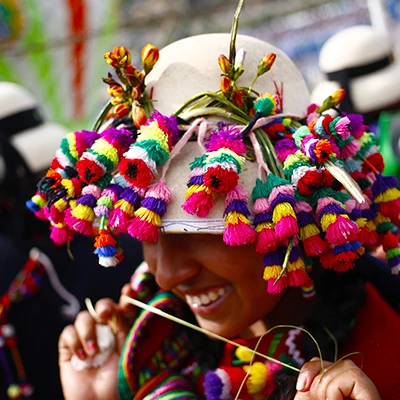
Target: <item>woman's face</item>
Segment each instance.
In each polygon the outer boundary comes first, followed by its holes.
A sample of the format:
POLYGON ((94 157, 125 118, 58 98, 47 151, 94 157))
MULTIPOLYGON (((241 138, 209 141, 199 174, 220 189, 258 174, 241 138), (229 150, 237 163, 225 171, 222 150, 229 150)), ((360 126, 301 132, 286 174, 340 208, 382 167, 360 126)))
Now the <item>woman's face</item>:
POLYGON ((157 244, 144 243, 144 256, 160 287, 172 291, 186 302, 193 312, 200 326, 205 329, 226 337, 233 337, 244 333, 250 325, 268 315, 280 300, 281 296, 269 295, 266 291, 266 282, 262 279, 263 269, 262 256, 256 253, 254 246, 249 245, 236 247, 228 246, 224 244, 220 235, 160 235, 157 244))

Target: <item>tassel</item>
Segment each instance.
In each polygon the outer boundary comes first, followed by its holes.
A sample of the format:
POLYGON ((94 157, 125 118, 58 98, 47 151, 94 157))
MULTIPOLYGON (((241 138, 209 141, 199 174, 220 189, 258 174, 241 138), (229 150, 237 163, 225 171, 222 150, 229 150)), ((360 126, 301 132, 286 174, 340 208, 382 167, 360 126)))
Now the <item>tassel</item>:
POLYGON ((50 238, 55 244, 60 246, 65 244, 71 242, 75 234, 75 231, 68 226, 65 222, 61 222, 57 223, 50 222, 50 238))
POLYGON ((374 196, 374 202, 377 204, 382 215, 388 217, 396 225, 400 225, 400 191, 396 188, 399 184, 398 179, 394 176, 384 176, 380 174, 376 174, 376 179, 372 186, 372 193, 374 196))
POLYGON ((236 188, 245 158, 242 155, 246 153, 246 147, 243 142, 241 133, 236 125, 231 127, 220 123, 219 130, 213 133, 206 144, 207 153, 201 157, 196 159, 191 165, 191 173, 189 182, 189 186, 185 196, 186 200, 182 207, 186 212, 202 217, 206 216, 214 205, 215 194, 220 193, 227 193, 236 188), (197 169, 202 167, 202 171, 197 169))
POLYGON ((311 257, 314 256, 318 256, 324 252, 327 247, 326 243, 320 236, 321 232, 316 223, 312 208, 307 202, 303 201, 297 201, 295 208, 296 213, 298 221, 299 229, 299 238, 301 242, 303 248, 306 255, 311 257))
POLYGON ((266 185, 258 178, 252 192, 252 197, 254 205, 253 208, 255 232, 257 233, 256 252, 263 254, 268 253, 277 249, 278 241, 275 234, 275 225, 272 220, 272 211, 270 211, 270 206, 267 199, 268 193, 266 185))
POLYGON ((269 194, 268 201, 272 211, 272 220, 275 225, 275 232, 276 238, 280 241, 296 236, 299 232, 296 215, 293 208, 296 204, 296 200, 294 196, 294 188, 289 182, 272 174, 268 174, 266 182, 269 194))
POLYGON ((288 286, 293 287, 298 287, 302 286, 308 282, 309 278, 305 271, 305 265, 302 253, 298 246, 294 246, 290 251, 289 260, 287 268, 287 280, 288 286))
POLYGON ((233 189, 227 194, 225 202, 226 208, 224 214, 224 218, 226 226, 224 231, 223 238, 224 242, 229 245, 234 246, 253 243, 257 236, 255 231, 251 228, 249 218, 250 212, 247 205, 247 202, 249 195, 243 186, 238 185, 235 189, 233 189))
POLYGON ((127 232, 128 223, 134 216, 134 211, 139 208, 142 199, 144 195, 144 190, 135 187, 130 185, 121 175, 114 177, 114 182, 118 184, 123 190, 119 196, 119 200, 115 203, 113 208, 110 213, 109 220, 109 226, 121 232, 127 232))
POLYGON ((97 201, 101 194, 101 188, 95 185, 89 185, 83 188, 81 196, 75 202, 71 204, 71 208, 67 209, 65 213, 65 221, 69 227, 76 231, 85 235, 91 235, 95 216, 94 208, 95 208, 97 201))
POLYGON ((98 255, 99 259, 99 264, 104 267, 115 267, 123 259, 121 251, 118 249, 117 242, 113 236, 109 232, 106 226, 105 218, 104 217, 102 225, 104 225, 99 231, 99 235, 95 239, 94 245, 95 249, 94 253, 98 255))
POLYGON ((216 193, 209 190, 204 184, 204 173, 203 169, 206 163, 207 156, 205 154, 200 157, 196 157, 194 161, 190 165, 191 171, 188 184, 188 188, 185 193, 185 201, 182 206, 185 212, 192 215, 196 215, 200 217, 204 217, 207 215, 214 205, 216 193))
POLYGON ((263 278, 267 281, 267 292, 271 294, 278 294, 282 292, 288 285, 287 278, 285 274, 278 280, 279 277, 283 271, 283 267, 286 252, 286 248, 281 246, 275 251, 270 252, 265 254, 263 259, 264 267, 265 267, 264 272, 263 278))
MULTIPOLYGON (((65 196, 64 188, 59 188, 63 179, 70 179, 76 177, 77 173, 76 169, 76 163, 88 147, 92 146, 95 141, 99 138, 99 134, 97 132, 85 131, 81 131, 68 133, 62 140, 59 148, 56 153, 51 165, 44 178, 41 179, 38 184, 38 193, 42 194, 47 201, 53 198, 53 202, 58 200, 61 197, 65 196)), ((33 203, 36 200, 32 199, 33 203)))
POLYGON ((111 183, 110 185, 101 192, 101 195, 97 201, 96 206, 94 210, 96 216, 100 221, 104 217, 108 220, 114 207, 115 203, 119 200, 119 196, 120 196, 124 189, 119 185, 115 183, 111 183))
POLYGON ((135 217, 129 222, 127 231, 131 236, 140 240, 141 241, 156 242, 158 238, 158 231, 161 225, 161 218, 165 213, 168 205, 172 197, 172 193, 166 185, 164 178, 159 181, 149 186, 147 190, 144 198, 141 203, 141 207, 135 212, 135 217))
MULTIPOLYGON (((363 251, 361 244, 358 240, 358 227, 356 223, 349 218, 342 202, 336 199, 342 198, 347 201, 349 197, 343 193, 336 193, 331 189, 319 189, 314 196, 317 201, 317 215, 321 225, 322 230, 325 234, 325 239, 332 247, 333 254, 336 260, 336 267, 330 258, 325 262, 327 268, 331 268, 339 270, 345 270, 354 267, 354 260, 358 258, 363 251)), ((319 256, 321 261, 325 257, 327 257, 327 250, 319 256)), ((330 251, 328 254, 331 257, 330 251)))
POLYGON ((376 213, 371 207, 371 203, 370 199, 365 196, 365 201, 361 204, 357 202, 353 199, 349 199, 345 204, 346 210, 349 214, 350 218, 357 224, 358 228, 358 239, 362 245, 372 249, 378 245, 379 238, 376 230, 376 226, 373 220, 375 219, 376 213))
POLYGON ((87 184, 97 185, 103 190, 110 182, 112 177, 111 174, 118 165, 123 153, 127 151, 132 141, 132 134, 129 130, 123 129, 110 128, 102 132, 101 137, 95 141, 91 147, 85 151, 76 164, 76 168, 80 179, 87 184))
POLYGON ((399 238, 391 232, 387 232, 383 234, 381 240, 383 249, 386 254, 386 258, 388 265, 391 269, 392 274, 398 275, 400 272, 400 255, 399 238))
POLYGON ((131 145, 129 149, 125 154, 119 165, 119 169, 122 176, 134 186, 141 188, 146 188, 156 176, 158 167, 163 166, 169 158, 172 147, 172 141, 178 129, 176 118, 172 117, 168 118, 157 112, 154 112, 144 125, 141 126, 138 132, 139 134, 136 142, 131 145))
POLYGON ((310 257, 304 256, 304 260, 306 267, 306 272, 308 276, 308 280, 301 286, 302 294, 303 298, 307 298, 306 299, 314 297, 316 293, 315 290, 314 280, 310 277, 312 270, 312 265, 313 261, 310 257))

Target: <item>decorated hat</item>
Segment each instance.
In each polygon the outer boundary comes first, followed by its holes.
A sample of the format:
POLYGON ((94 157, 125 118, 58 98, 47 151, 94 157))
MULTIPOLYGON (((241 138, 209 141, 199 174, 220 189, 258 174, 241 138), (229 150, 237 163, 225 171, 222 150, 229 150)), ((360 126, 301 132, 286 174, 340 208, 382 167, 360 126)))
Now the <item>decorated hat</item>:
POLYGON ((325 112, 343 101, 344 92, 340 90, 327 97, 321 106, 309 106, 309 95, 305 82, 292 62, 282 51, 267 43, 247 36, 238 35, 233 27, 231 35, 217 34, 196 36, 178 41, 161 50, 150 44, 142 49, 142 68, 133 67, 128 49, 117 46, 104 56, 113 71, 104 80, 111 98, 91 130, 72 132, 63 140, 46 175, 38 184, 38 192, 26 204, 36 215, 50 222, 52 240, 60 245, 71 241, 76 234, 93 235, 95 251, 101 265, 108 267, 117 265, 123 255, 118 243, 118 235, 123 232, 145 242, 156 242, 160 234, 181 233, 219 234, 228 247, 255 243, 255 251, 264 255, 265 278, 269 293, 279 293, 287 286, 302 286, 306 295, 313 293, 309 271, 316 262, 324 268, 344 271, 353 267, 355 261, 367 249, 373 249, 382 244, 393 272, 399 272, 400 253, 396 231, 399 224, 400 195, 396 178, 382 176, 383 162, 374 141, 360 115, 334 117, 325 112))
POLYGON ((400 88, 400 61, 394 59, 390 39, 369 25, 358 25, 341 30, 328 39, 321 49, 319 59, 320 68, 327 78, 315 86, 312 93, 312 101, 319 104, 328 96, 340 88, 344 88, 348 94, 346 104, 342 104, 344 110, 350 112, 367 113, 386 109, 400 101, 400 91, 393 88, 400 88))
POLYGON ((15 83, 2 81, 0 85, 0 140, 2 144, 3 151, 0 155, 0 183, 7 173, 7 168, 4 151, 5 151, 9 142, 19 154, 30 171, 34 174, 41 172, 46 171, 63 137, 67 134, 68 130, 64 127, 58 124, 44 120, 38 101, 31 92, 22 86, 15 83))

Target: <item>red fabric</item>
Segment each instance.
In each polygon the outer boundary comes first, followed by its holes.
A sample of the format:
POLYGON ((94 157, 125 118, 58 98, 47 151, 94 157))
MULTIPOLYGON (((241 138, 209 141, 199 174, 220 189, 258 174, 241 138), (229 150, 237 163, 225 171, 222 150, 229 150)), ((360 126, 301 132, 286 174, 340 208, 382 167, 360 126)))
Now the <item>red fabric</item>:
MULTIPOLYGON (((356 351, 362 353, 362 360, 363 364, 362 369, 378 388, 382 400, 400 400, 400 344, 399 340, 400 324, 400 315, 382 299, 372 284, 366 283, 367 294, 367 298, 365 306, 358 314, 356 318, 356 323, 348 343, 341 356, 356 351)), ((351 358, 360 366, 361 362, 357 362, 361 357, 355 356, 351 358)))

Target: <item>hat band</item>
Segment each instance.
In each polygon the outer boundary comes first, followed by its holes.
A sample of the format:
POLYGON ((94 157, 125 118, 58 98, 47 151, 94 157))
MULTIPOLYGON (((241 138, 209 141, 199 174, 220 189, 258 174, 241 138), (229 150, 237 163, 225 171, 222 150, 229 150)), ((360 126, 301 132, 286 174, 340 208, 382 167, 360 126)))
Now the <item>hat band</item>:
POLYGON ((354 105, 352 100, 352 96, 350 88, 350 79, 370 74, 383 69, 390 65, 393 59, 392 54, 391 54, 383 58, 374 62, 355 67, 348 68, 332 72, 326 73, 328 80, 338 82, 341 88, 345 89, 347 95, 344 99, 341 104, 341 108, 348 112, 355 112, 354 105))
POLYGON ((393 59, 392 55, 387 56, 374 62, 355 67, 348 68, 336 71, 330 72, 326 74, 330 81, 340 80, 343 75, 345 75, 349 78, 354 78, 370 74, 385 68, 390 65, 393 59))
POLYGON ((24 110, 0 119, 0 125, 2 130, 11 136, 25 130, 33 128, 40 125, 44 123, 44 121, 37 107, 32 109, 24 110))

